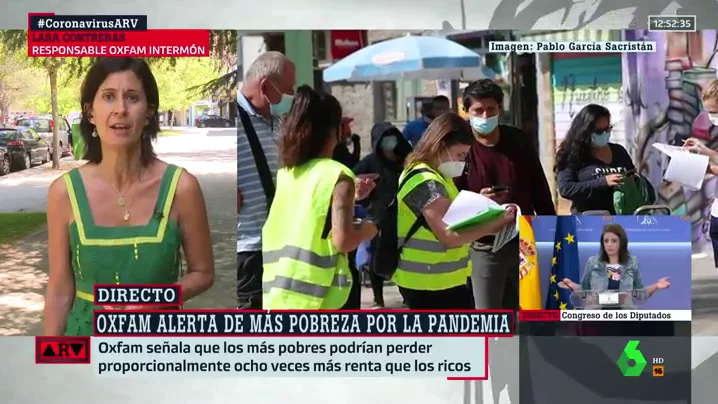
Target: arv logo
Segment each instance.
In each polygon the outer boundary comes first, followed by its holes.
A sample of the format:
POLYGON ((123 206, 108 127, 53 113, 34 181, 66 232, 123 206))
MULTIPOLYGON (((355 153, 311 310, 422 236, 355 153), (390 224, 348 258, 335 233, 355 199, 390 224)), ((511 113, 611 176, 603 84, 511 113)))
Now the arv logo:
POLYGON ((648 363, 642 353, 638 348, 640 341, 636 340, 630 340, 624 348, 622 353, 617 362, 617 364, 623 376, 632 377, 640 376, 648 363))

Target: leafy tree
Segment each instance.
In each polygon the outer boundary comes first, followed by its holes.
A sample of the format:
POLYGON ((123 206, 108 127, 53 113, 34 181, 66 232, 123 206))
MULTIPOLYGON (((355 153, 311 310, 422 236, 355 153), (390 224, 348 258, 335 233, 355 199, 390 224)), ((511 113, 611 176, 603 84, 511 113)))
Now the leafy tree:
MULTIPOLYGON (((57 86, 59 73, 61 68, 67 63, 72 61, 72 58, 63 58, 49 57, 47 58, 34 58, 30 59, 35 66, 44 69, 48 75, 50 87, 50 102, 53 119, 57 123, 59 115, 58 113, 57 86)), ((5 30, 0 32, 0 42, 7 52, 17 52, 27 47, 27 31, 21 30, 5 30)), ((60 147, 59 146, 58 125, 53 125, 53 144, 52 146, 53 168, 59 168, 60 147)))
MULTIPOLYGON (((97 58, 63 58, 49 57, 47 58, 31 58, 32 64, 46 72, 49 80, 50 98, 50 104, 53 120, 57 121, 59 116, 58 93, 58 80, 64 68, 71 74, 80 77, 97 58)), ((238 31, 214 30, 210 34, 210 53, 215 62, 215 70, 221 71, 236 63, 236 44, 238 31)), ((6 51, 11 52, 21 51, 27 49, 27 30, 0 30, 0 43, 6 51)), ((203 85, 196 85, 190 91, 197 94, 210 94, 225 82, 214 79, 203 85)), ((152 64, 164 62, 174 67, 181 58, 149 58, 148 62, 152 64)), ((59 150, 59 137, 57 131, 57 125, 55 125, 53 136, 53 150, 59 150)), ((53 153, 53 168, 59 168, 59 153, 53 153)))
POLYGON ((9 114, 9 110, 12 105, 19 105, 21 100, 26 94, 27 89, 31 87, 33 83, 33 76, 28 61, 17 52, 6 52, 0 43, 0 123, 7 119, 9 114))
MULTIPOLYGON (((66 116, 69 112, 80 111, 79 95, 80 79, 69 72, 65 69, 58 72, 58 83, 57 94, 58 116, 66 116)), ((29 93, 22 105, 39 113, 43 113, 51 111, 52 107, 49 99, 46 95, 51 91, 49 81, 47 77, 43 77, 38 84, 32 88, 28 89, 29 93)))
POLYGON ((199 97, 205 95, 200 92, 189 90, 192 88, 196 88, 209 80, 213 80, 220 75, 217 71, 216 62, 207 58, 179 58, 176 60, 157 63, 153 67, 153 73, 156 79, 158 85, 160 96, 160 107, 161 111, 173 111, 186 109, 199 97))

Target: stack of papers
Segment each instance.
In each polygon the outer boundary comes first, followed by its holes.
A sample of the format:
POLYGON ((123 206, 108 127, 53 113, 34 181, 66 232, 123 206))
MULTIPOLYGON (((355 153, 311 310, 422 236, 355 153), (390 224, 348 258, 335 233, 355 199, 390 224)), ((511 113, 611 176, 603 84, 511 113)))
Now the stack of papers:
POLYGON ((709 157, 703 155, 692 153, 679 146, 675 146, 658 143, 651 145, 671 158, 663 177, 667 181, 676 182, 692 190, 696 191, 701 189, 709 163, 709 157))
POLYGON ((492 251, 496 252, 511 240, 518 236, 518 221, 521 214, 520 209, 515 205, 500 205, 491 199, 480 194, 468 191, 461 191, 452 203, 442 220, 446 223, 448 229, 456 231, 460 230, 480 224, 490 222, 503 214, 509 206, 513 206, 517 209, 516 222, 514 226, 508 226, 495 234, 495 239, 492 251))

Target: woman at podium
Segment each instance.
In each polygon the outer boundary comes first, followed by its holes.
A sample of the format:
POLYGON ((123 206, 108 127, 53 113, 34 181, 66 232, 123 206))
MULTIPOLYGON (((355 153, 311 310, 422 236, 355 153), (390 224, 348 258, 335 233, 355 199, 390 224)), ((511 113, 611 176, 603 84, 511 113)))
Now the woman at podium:
MULTIPOLYGON (((573 296, 580 296, 581 302, 573 303, 586 309, 610 310, 636 309, 636 304, 644 301, 658 291, 670 287, 669 277, 660 278, 655 284, 644 286, 637 257, 631 255, 628 249, 628 238, 623 227, 613 222, 604 226, 600 239, 599 254, 591 257, 587 260, 581 283, 577 284, 569 279, 564 279, 558 283, 560 287, 571 290, 573 296)), ((625 336, 661 335, 668 336, 675 335, 674 324, 670 322, 646 322, 602 321, 602 322, 578 325, 580 335, 625 336)))
MULTIPOLYGON (((611 291, 634 296, 639 300, 645 300, 658 291, 670 287, 669 277, 662 277, 655 283, 648 286, 644 286, 637 258, 631 255, 628 249, 628 239, 624 228, 618 224, 612 223, 604 226, 601 236, 599 254, 588 258, 580 286, 569 279, 563 279, 558 285, 563 288, 569 289, 574 293, 582 291, 596 293, 611 291)), ((603 303, 599 301, 599 305, 611 305, 611 303, 603 303)))

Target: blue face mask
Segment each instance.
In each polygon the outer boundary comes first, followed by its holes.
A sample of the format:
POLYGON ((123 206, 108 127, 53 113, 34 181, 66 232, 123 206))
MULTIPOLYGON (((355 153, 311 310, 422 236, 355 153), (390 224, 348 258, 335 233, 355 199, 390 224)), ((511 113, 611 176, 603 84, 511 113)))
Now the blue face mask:
POLYGON ((267 102, 270 103, 270 114, 273 116, 278 117, 288 113, 291 108, 293 102, 294 96, 282 93, 273 83, 271 83, 275 90, 281 93, 281 97, 279 102, 275 104, 271 103, 267 97, 267 102))
POLYGON ((472 128, 481 135, 488 135, 497 127, 498 123, 498 115, 491 117, 487 118, 475 117, 470 117, 470 123, 472 128))
POLYGON ((596 133, 592 134, 592 145, 596 147, 601 147, 605 146, 609 143, 610 135, 611 137, 611 132, 605 131, 607 132, 596 133))
POLYGON ((398 139, 394 136, 389 136, 382 138, 382 139, 380 143, 380 148, 384 150, 391 151, 393 151, 396 147, 398 143, 398 139))

